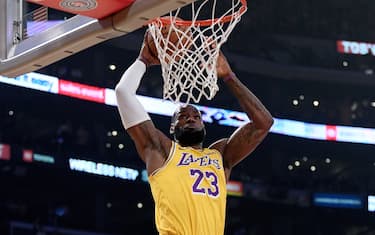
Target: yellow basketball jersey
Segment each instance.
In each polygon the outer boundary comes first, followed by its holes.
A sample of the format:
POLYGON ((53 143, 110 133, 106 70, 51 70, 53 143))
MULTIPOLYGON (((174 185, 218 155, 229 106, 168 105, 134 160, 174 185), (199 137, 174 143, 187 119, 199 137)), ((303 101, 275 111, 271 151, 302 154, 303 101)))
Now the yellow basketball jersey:
POLYGON ((163 167, 154 172, 149 178, 152 193, 155 203, 155 215, 156 225, 160 235, 221 235, 224 233, 226 200, 226 182, 222 158, 221 154, 217 150, 205 148, 201 151, 190 147, 183 147, 173 141, 172 148, 170 154, 163 167))

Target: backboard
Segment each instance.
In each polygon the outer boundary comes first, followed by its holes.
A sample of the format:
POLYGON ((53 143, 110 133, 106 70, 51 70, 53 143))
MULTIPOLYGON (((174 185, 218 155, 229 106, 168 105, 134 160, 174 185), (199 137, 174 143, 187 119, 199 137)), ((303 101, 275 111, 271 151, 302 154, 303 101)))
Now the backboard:
MULTIPOLYGON (((25 9, 27 2, 24 0, 2 0, 0 3, 0 75, 8 77, 14 77, 37 70, 80 51, 110 39, 128 34, 133 31, 146 25, 149 20, 156 18, 178 8, 196 1, 194 0, 79 0, 27 0, 31 3, 52 8, 73 14, 73 16, 53 26, 39 32, 35 32, 35 29, 28 29, 27 19, 25 9)), ((48 19, 46 21, 48 25, 48 19)))

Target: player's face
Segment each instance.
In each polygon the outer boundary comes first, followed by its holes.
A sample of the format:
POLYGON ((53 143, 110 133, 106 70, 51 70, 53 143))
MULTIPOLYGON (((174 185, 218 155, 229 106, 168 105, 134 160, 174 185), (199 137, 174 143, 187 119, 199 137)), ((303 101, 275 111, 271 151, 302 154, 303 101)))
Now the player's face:
POLYGON ((205 135, 206 131, 202 119, 201 114, 195 107, 190 105, 180 107, 176 115, 174 126, 174 136, 176 141, 183 145, 188 146, 199 144, 203 142, 205 135))
POLYGON ((201 113, 193 106, 192 105, 189 105, 185 106, 181 106, 177 114, 176 123, 176 127, 180 127, 194 129, 201 129, 204 125, 201 117, 201 113))

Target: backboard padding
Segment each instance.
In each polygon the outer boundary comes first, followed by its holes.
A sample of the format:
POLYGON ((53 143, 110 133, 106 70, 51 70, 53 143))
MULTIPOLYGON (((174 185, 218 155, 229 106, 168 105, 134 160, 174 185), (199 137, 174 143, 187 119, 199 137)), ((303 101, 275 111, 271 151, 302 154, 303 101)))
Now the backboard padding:
POLYGON ((42 5, 58 10, 68 12, 73 14, 85 16, 98 19, 102 19, 125 8, 130 6, 136 0, 82 0, 78 1, 70 0, 58 0, 60 1, 52 0, 26 0, 29 2, 42 5))

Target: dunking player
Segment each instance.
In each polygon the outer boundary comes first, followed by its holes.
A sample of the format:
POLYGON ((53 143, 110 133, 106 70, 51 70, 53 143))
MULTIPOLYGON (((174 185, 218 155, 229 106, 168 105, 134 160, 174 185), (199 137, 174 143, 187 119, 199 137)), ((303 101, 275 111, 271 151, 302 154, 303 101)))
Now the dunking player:
POLYGON ((224 234, 226 199, 226 183, 230 176, 232 168, 252 152, 262 141, 268 133, 273 123, 273 119, 270 113, 250 90, 244 86, 232 71, 230 66, 223 54, 220 53, 217 64, 217 75, 224 81, 238 101, 243 110, 252 121, 238 128, 230 137, 218 140, 206 148, 202 147, 206 132, 200 112, 192 105, 180 106, 173 115, 170 130, 173 140, 157 129, 135 95, 140 82, 148 66, 159 64, 159 60, 150 54, 148 46, 144 41, 138 58, 125 72, 115 88, 119 111, 124 127, 135 143, 138 154, 146 165, 153 198, 155 203, 155 223, 160 235, 220 235, 224 234))

